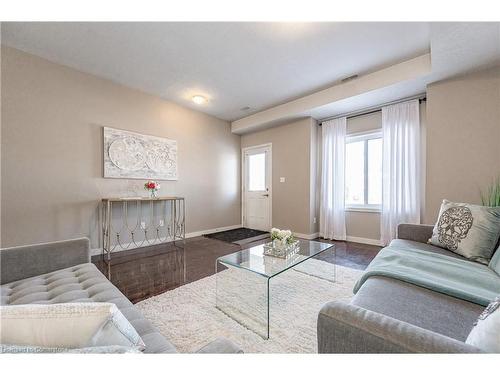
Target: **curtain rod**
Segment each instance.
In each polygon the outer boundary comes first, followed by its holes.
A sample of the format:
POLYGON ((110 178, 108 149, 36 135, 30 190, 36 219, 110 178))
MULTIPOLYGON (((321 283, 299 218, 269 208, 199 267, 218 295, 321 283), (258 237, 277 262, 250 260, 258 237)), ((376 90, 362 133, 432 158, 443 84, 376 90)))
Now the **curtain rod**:
POLYGON ((341 117, 352 118, 374 113, 381 111, 382 107, 407 101, 415 99, 419 99, 419 102, 426 101, 426 93, 418 95, 411 97, 405 98, 375 106, 370 107, 360 110, 346 113, 339 115, 337 115, 322 119, 318 122, 321 127, 323 122, 334 119, 341 118, 341 117))

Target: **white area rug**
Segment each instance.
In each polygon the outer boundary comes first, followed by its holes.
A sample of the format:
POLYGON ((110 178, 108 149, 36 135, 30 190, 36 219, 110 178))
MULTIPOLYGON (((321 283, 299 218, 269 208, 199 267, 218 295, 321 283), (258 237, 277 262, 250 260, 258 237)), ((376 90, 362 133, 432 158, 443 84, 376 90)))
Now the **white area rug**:
MULTIPOLYGON (((333 270, 333 264, 312 259, 291 270, 287 271, 271 280, 271 312, 270 339, 266 340, 237 322, 215 307, 216 276, 211 276, 197 281, 140 302, 136 305, 160 332, 170 340, 180 352, 193 352, 218 337, 224 337, 236 343, 247 353, 317 353, 316 325, 318 312, 325 303, 334 300, 348 301, 352 296, 352 289, 362 271, 336 265, 336 282, 333 283, 318 277, 331 277, 333 270)), ((261 282, 252 283, 250 272, 239 270, 229 269, 222 272, 232 291, 254 298, 257 306, 265 306, 265 296, 261 282)), ((238 306, 238 299, 229 301, 246 312, 246 307, 238 306)), ((250 325, 251 316, 248 322, 242 321, 246 326, 250 325)))

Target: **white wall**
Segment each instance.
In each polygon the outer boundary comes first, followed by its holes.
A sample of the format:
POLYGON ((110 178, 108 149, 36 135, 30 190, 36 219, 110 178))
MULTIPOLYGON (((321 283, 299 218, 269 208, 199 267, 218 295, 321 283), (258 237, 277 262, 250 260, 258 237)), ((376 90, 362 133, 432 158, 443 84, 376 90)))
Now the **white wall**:
POLYGON ((87 236, 91 238, 93 247, 99 247, 98 205, 102 197, 146 195, 141 180, 104 179, 102 167, 103 148, 102 127, 107 126, 178 140, 179 181, 162 181, 161 195, 186 197, 187 217, 187 233, 240 224, 240 136, 231 133, 229 123, 196 111, 191 110, 161 99, 67 67, 62 66, 11 48, 2 47, 2 66, 1 109, 2 119, 1 160, 2 166, 1 213, 2 247, 87 236))
POLYGON ((318 223, 314 224, 316 201, 315 169, 316 164, 314 159, 317 152, 317 139, 316 135, 318 126, 315 120, 311 118, 307 118, 292 123, 244 135, 241 138, 241 146, 246 147, 272 143, 272 151, 273 192, 272 201, 272 226, 289 229, 294 232, 308 235, 317 232, 318 223), (285 182, 280 182, 280 177, 285 177, 285 182))
POLYGON ((426 208, 423 222, 431 224, 435 222, 442 199, 480 204, 480 192, 485 190, 500 174, 500 66, 494 68, 472 73, 429 85, 427 89, 427 147, 426 208))

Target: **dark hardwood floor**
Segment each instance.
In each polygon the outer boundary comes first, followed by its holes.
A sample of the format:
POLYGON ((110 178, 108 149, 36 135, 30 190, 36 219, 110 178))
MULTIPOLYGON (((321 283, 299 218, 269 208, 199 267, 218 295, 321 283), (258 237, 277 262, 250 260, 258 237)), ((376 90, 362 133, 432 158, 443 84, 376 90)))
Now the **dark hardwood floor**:
MULTIPOLYGON (((184 252, 182 241, 177 242, 177 247, 172 243, 114 253, 109 268, 107 264, 103 262, 101 256, 95 256, 91 259, 106 276, 110 271, 111 281, 134 303, 147 298, 214 274, 215 270, 215 262, 218 257, 266 242, 269 239, 253 242, 243 246, 203 237, 186 239, 184 252)), ((365 269, 378 252, 381 247, 348 242, 320 240, 324 242, 336 243, 336 254, 335 259, 330 251, 322 254, 317 258, 344 266, 357 269, 365 269)))

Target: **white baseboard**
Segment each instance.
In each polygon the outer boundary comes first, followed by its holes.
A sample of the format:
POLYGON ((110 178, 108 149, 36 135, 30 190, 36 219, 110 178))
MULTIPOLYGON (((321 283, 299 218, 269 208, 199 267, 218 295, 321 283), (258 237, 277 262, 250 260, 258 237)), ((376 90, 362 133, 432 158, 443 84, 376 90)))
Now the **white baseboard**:
POLYGON ((306 234, 294 232, 293 235, 298 238, 310 240, 315 239, 319 237, 319 233, 306 234))
POLYGON ((351 236, 347 236, 346 240, 350 242, 360 243, 365 244, 380 246, 382 246, 382 244, 381 240, 372 239, 368 238, 357 237, 351 236))
MULTIPOLYGON (((211 233, 224 231, 234 229, 240 228, 242 227, 241 223, 236 225, 216 228, 210 229, 194 232, 186 233, 186 238, 191 238, 200 236, 211 233)), ((114 253, 122 251, 134 249, 138 247, 130 243, 123 244, 125 249, 120 248, 116 248, 113 252, 114 253)), ((91 250, 91 256, 98 255, 102 254, 102 248, 95 248, 91 250)), ((151 246, 158 244, 172 242, 174 241, 170 239, 165 241, 165 237, 161 241, 151 244, 151 246)))

